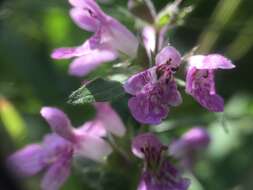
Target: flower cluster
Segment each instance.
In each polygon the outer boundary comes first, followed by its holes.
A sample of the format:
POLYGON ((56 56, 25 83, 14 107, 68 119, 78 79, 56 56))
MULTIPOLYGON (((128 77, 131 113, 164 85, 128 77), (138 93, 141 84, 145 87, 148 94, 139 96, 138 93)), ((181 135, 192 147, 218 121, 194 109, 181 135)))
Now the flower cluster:
MULTIPOLYGON (((167 117, 170 106, 177 106, 182 103, 182 99, 176 84, 174 75, 181 65, 182 59, 180 54, 173 46, 166 46, 156 55, 155 66, 134 75, 127 80, 124 85, 124 88, 126 92, 134 96, 128 101, 129 108, 134 118, 138 121, 144 124, 158 124, 167 117)), ((197 102, 210 111, 215 112, 222 112, 224 108, 223 98, 216 94, 214 76, 215 69, 231 69, 235 67, 230 60, 219 54, 211 54, 206 56, 202 55, 195 55, 188 58, 188 66, 186 80, 186 92, 192 96, 197 102)), ((154 37, 153 30, 149 28, 144 28, 143 35, 145 47, 149 57, 154 47, 154 37)))
MULTIPOLYGON (((177 85, 177 72, 187 60, 186 70, 185 91, 195 99, 198 103, 211 112, 222 112, 224 108, 223 98, 216 93, 214 76, 217 69, 231 69, 235 67, 230 60, 219 54, 199 55, 193 55, 184 60, 179 51, 171 45, 163 46, 165 39, 165 34, 169 27, 159 28, 155 24, 142 27, 142 43, 124 26, 120 22, 103 12, 95 0, 69 0, 71 5, 70 16, 79 27, 94 34, 81 45, 76 47, 61 48, 54 50, 50 57, 54 59, 67 59, 74 58, 69 68, 69 74, 75 76, 82 77, 94 70, 101 64, 125 57, 121 54, 127 55, 128 61, 132 59, 138 59, 138 44, 144 44, 149 63, 145 63, 149 67, 129 77, 124 83, 122 89, 131 96, 128 101, 128 107, 134 119, 140 123, 155 125, 160 123, 167 118, 171 108, 179 106, 183 101, 177 85)), ((107 102, 93 102, 96 110, 96 117, 79 127, 74 128, 66 114, 56 107, 43 107, 40 113, 52 129, 52 133, 45 136, 42 143, 31 144, 16 152, 7 159, 9 168, 22 176, 31 176, 45 170, 41 185, 42 190, 58 190, 70 174, 72 160, 77 156, 104 164, 107 158, 112 152, 114 147, 108 140, 111 135, 122 137, 126 134, 126 129, 121 119, 107 102)), ((199 152, 208 146, 211 138, 204 128, 196 127, 191 129, 170 144, 165 145, 151 132, 140 134, 132 138, 132 153, 144 162, 139 184, 137 190, 187 190, 191 182, 182 176, 180 170, 175 162, 172 162, 171 157, 179 162, 183 168, 191 169, 196 161, 196 157, 199 152)), ((175 1, 173 14, 178 11, 179 1, 175 1)), ((154 10, 150 10, 153 18, 158 16, 154 10)), ((132 0, 128 3, 132 5, 136 2, 132 0)))

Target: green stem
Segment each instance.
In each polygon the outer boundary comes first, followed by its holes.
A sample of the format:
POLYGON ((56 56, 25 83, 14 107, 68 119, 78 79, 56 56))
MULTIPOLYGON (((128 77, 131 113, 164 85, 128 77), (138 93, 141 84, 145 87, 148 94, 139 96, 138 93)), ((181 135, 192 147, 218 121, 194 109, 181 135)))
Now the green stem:
POLYGON ((116 144, 114 137, 110 134, 109 133, 108 138, 109 142, 112 147, 123 157, 126 162, 130 164, 131 162, 131 160, 128 154, 120 147, 116 144))

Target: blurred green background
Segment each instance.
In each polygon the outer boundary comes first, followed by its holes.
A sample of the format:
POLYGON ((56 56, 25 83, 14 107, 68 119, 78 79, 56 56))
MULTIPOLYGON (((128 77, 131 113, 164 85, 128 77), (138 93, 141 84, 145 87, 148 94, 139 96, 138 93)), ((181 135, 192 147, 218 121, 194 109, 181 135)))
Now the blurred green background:
MULTIPOLYGON (((194 5, 194 10, 186 19, 183 25, 167 33, 171 43, 182 53, 189 51, 193 46, 198 45, 200 53, 214 52, 221 53, 233 60, 236 69, 229 71, 221 71, 217 73, 217 90, 225 99, 226 105, 224 115, 209 113, 201 107, 182 91, 184 102, 182 106, 172 110, 169 119, 162 124, 151 129, 160 135, 165 141, 169 141, 174 135, 178 135, 187 129, 195 125, 207 126, 212 136, 212 143, 194 169, 194 177, 188 173, 193 180, 190 190, 253 190, 253 151, 252 147, 253 143, 253 79, 252 75, 253 67, 252 61, 253 57, 253 0, 184 0, 182 6, 194 5)), ((69 94, 80 86, 80 79, 68 76, 67 71, 70 60, 64 61, 55 61, 50 58, 50 53, 54 48, 66 46, 75 46, 81 44, 90 34, 78 28, 71 20, 68 13, 70 7, 67 1, 45 0, 18 0, 6 1, 2 0, 0 6, 0 134, 1 140, 0 151, 3 158, 18 148, 32 142, 39 142, 50 129, 40 116, 39 111, 41 107, 46 105, 61 107, 71 118, 73 123, 76 127, 94 116, 94 111, 91 105, 71 106, 66 103, 69 94)), ((137 182, 138 168, 133 168, 133 174, 123 172, 128 167, 116 168, 112 158, 112 168, 104 175, 110 178, 103 180, 98 188, 95 184, 100 184, 96 177, 96 171, 86 173, 82 170, 74 169, 70 178, 62 189, 126 189, 133 189, 137 182)), ((119 20, 132 30, 134 30, 134 20, 126 11, 127 0, 109 0, 100 4, 105 11, 119 20)), ((113 103, 114 107, 121 115, 124 121, 136 124, 129 116, 126 105, 126 99, 122 98, 113 103)), ((19 182, 20 189, 38 189, 40 176, 19 182)), ((102 76, 112 67, 104 65, 90 76, 102 76)), ((153 0, 157 10, 161 9, 170 1, 164 0, 153 0)), ((88 167, 92 168, 91 164, 85 163, 88 167)))

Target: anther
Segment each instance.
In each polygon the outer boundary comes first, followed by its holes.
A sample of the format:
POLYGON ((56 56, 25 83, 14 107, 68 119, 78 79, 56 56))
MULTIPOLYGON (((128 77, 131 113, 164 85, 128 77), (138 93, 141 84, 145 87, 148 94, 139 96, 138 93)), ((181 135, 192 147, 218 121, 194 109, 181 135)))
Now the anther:
POLYGON ((171 70, 174 74, 176 71, 178 71, 179 68, 177 67, 172 67, 171 70))

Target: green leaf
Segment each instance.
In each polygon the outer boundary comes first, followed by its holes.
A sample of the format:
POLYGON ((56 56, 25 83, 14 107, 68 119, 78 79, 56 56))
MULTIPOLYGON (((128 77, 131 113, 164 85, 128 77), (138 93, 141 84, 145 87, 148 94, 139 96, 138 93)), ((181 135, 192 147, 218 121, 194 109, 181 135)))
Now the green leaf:
POLYGON ((120 82, 107 80, 100 78, 98 78, 84 85, 72 93, 69 98, 68 103, 75 104, 73 105, 80 104, 98 102, 103 102, 110 101, 124 95, 125 93, 121 83, 120 82))

